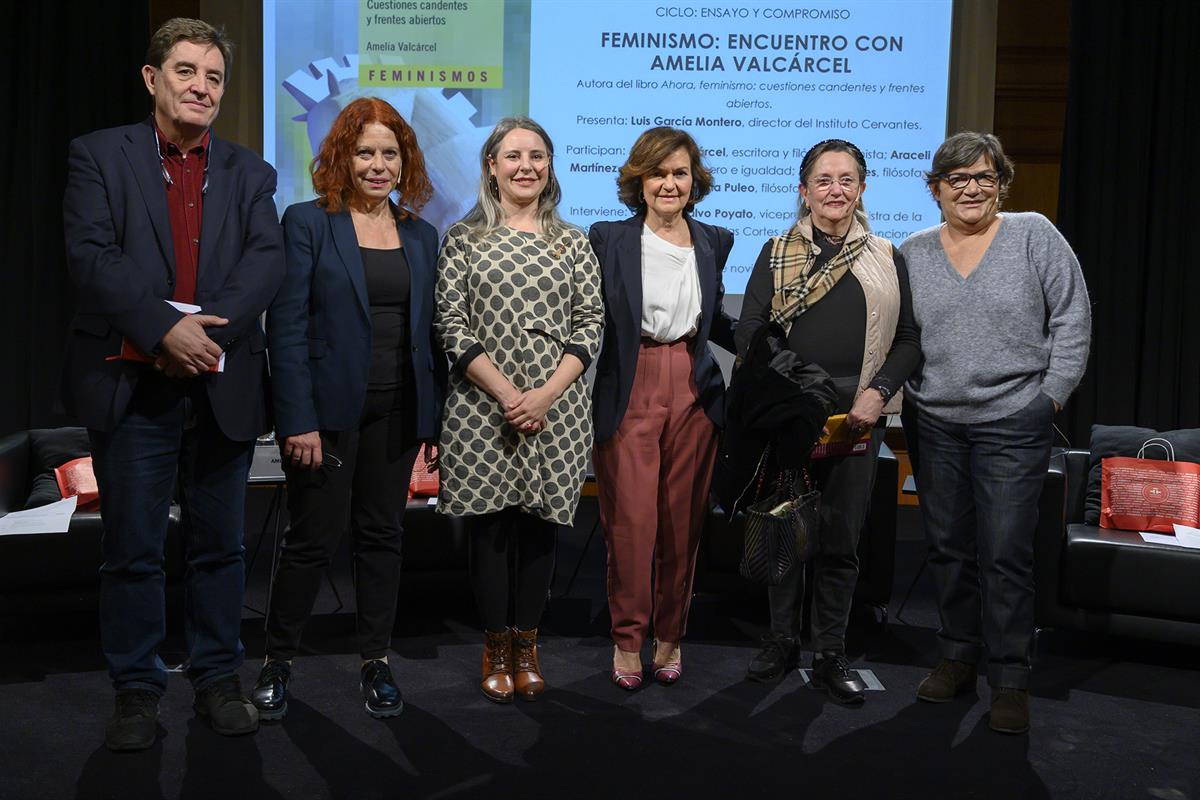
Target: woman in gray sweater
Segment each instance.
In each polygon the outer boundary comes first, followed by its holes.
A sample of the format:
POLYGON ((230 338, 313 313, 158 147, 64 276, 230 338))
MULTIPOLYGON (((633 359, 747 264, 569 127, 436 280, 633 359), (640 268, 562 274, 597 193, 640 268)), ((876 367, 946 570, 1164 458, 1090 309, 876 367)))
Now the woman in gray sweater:
POLYGON ((930 547, 929 565, 936 582, 941 625, 938 633, 941 661, 918 688, 917 697, 928 702, 944 702, 976 685, 976 663, 986 647, 988 684, 993 688, 990 727, 1005 733, 1022 733, 1028 729, 1029 654, 1034 622, 1033 543, 1039 498, 1050 455, 1054 416, 1079 382, 1085 367, 1090 339, 1090 305, 1079 264, 1068 243, 1047 219, 1038 213, 999 213, 1014 172, 995 135, 969 132, 953 135, 939 147, 925 181, 946 222, 913 235, 900 248, 909 268, 913 307, 925 361, 908 383, 908 397, 915 403, 917 436, 915 456, 920 504, 930 547))

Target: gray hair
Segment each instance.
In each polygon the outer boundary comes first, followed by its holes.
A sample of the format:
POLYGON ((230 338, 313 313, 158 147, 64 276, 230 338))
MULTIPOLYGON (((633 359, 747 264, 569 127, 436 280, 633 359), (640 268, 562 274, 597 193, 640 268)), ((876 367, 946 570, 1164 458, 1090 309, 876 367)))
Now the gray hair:
MULTIPOLYGON (((819 157, 830 152, 844 152, 854 159, 859 175, 860 183, 865 183, 866 177, 865 159, 860 149, 850 141, 839 139, 829 139, 818 143, 809 149, 801 160, 799 180, 801 184, 806 184, 819 157)), ((869 220, 860 192, 854 211, 854 216, 866 232, 870 230, 869 220)), ((797 221, 812 213, 808 206, 802 194, 797 195, 797 221)))
POLYGON ((232 65, 233 55, 233 43, 227 36, 223 28, 217 28, 202 20, 180 17, 176 17, 164 22, 152 36, 149 43, 145 63, 156 68, 161 68, 172 48, 180 41, 188 41, 196 44, 216 47, 222 56, 227 80, 232 65))
POLYGON ((925 182, 931 187, 944 177, 957 169, 968 167, 984 155, 989 160, 998 175, 998 199, 1003 202, 1016 172, 1012 161, 1005 155, 1000 140, 991 133, 966 131, 955 134, 944 141, 934 154, 931 170, 925 173, 925 182))
POLYGON ((539 198, 536 220, 542 235, 546 240, 554 240, 568 227, 557 212, 557 204, 561 198, 561 188, 554 172, 552 141, 544 129, 532 119, 522 116, 514 116, 501 119, 486 140, 480 152, 481 175, 476 204, 460 221, 469 229, 472 238, 480 238, 505 225, 506 215, 500 203, 498 187, 490 174, 489 163, 495 159, 502 141, 507 134, 518 129, 527 130, 539 136, 544 143, 550 158, 546 185, 539 198))

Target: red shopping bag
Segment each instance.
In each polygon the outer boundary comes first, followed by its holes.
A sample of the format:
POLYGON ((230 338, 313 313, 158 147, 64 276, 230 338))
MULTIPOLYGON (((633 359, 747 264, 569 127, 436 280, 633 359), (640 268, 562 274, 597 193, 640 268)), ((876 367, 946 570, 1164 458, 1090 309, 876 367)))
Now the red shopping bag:
POLYGON ((69 461, 56 468, 54 472, 58 487, 63 498, 78 496, 76 511, 91 511, 99 508, 99 494, 97 481, 94 474, 92 458, 88 456, 69 461))
POLYGON ((422 446, 418 453, 410 481, 409 489, 410 497, 437 497, 439 489, 439 483, 437 471, 431 471, 426 456, 428 451, 426 447, 422 446))
POLYGON ((1101 507, 1100 526, 1104 528, 1174 534, 1174 524, 1200 527, 1200 463, 1175 461, 1173 447, 1166 440, 1155 438, 1144 443, 1136 458, 1116 457, 1102 459, 1101 507), (1152 446, 1161 447, 1168 452, 1169 460, 1161 461, 1143 458, 1146 448, 1152 446))

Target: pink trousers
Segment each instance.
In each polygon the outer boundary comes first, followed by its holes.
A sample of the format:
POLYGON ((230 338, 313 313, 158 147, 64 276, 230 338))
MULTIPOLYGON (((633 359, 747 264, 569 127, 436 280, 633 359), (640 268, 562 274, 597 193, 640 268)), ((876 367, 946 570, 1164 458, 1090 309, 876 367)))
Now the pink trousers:
POLYGON ((698 403, 690 341, 661 344, 643 338, 628 408, 613 438, 593 448, 601 520, 607 540, 608 594, 614 643, 623 651, 639 652, 652 621, 656 639, 678 643, 685 634, 700 535, 703 528, 716 451, 717 430, 698 403))

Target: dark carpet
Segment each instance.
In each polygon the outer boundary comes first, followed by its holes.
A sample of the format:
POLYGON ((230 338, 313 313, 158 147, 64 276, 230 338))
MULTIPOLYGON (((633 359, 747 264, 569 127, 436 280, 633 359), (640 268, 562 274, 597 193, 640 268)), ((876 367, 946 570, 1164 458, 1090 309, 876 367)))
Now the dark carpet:
MULTIPOLYGON (((680 684, 625 693, 608 682, 612 646, 606 635, 603 544, 598 534, 583 551, 596 512, 585 504, 577 528, 562 535, 554 594, 543 627, 542 663, 550 688, 539 702, 494 706, 477 691, 482 641, 465 573, 415 573, 406 577, 391 661, 406 697, 405 713, 389 722, 369 719, 359 698, 349 571, 341 562, 323 592, 305 640, 310 653, 296 660, 289 715, 248 738, 220 738, 194 717, 187 681, 175 674, 163 700, 159 744, 144 753, 114 755, 101 745, 113 698, 96 639, 94 596, 55 600, 4 597, 0 647, 0 798, 548 798, 735 798, 748 797, 925 798, 1200 798, 1200 683, 1195 649, 1046 631, 1039 637, 1032 691, 1033 730, 1026 736, 1002 736, 987 729, 988 688, 939 707, 915 701, 914 688, 933 663, 936 617, 928 575, 921 575, 901 616, 895 611, 924 558, 914 513, 902 513, 892 617, 882 626, 871 613, 855 613, 849 645, 855 668, 871 669, 882 686, 859 708, 841 708, 807 686, 802 671, 766 687, 742 679, 765 623, 765 595, 735 581, 711 582, 695 599, 680 684)), ((243 631, 249 656, 241 677, 252 684, 262 655, 262 616, 247 610, 243 631)), ((250 576, 246 605, 262 608, 268 571, 259 563, 250 576)), ((175 633, 163 655, 179 661, 183 647, 175 633)))

